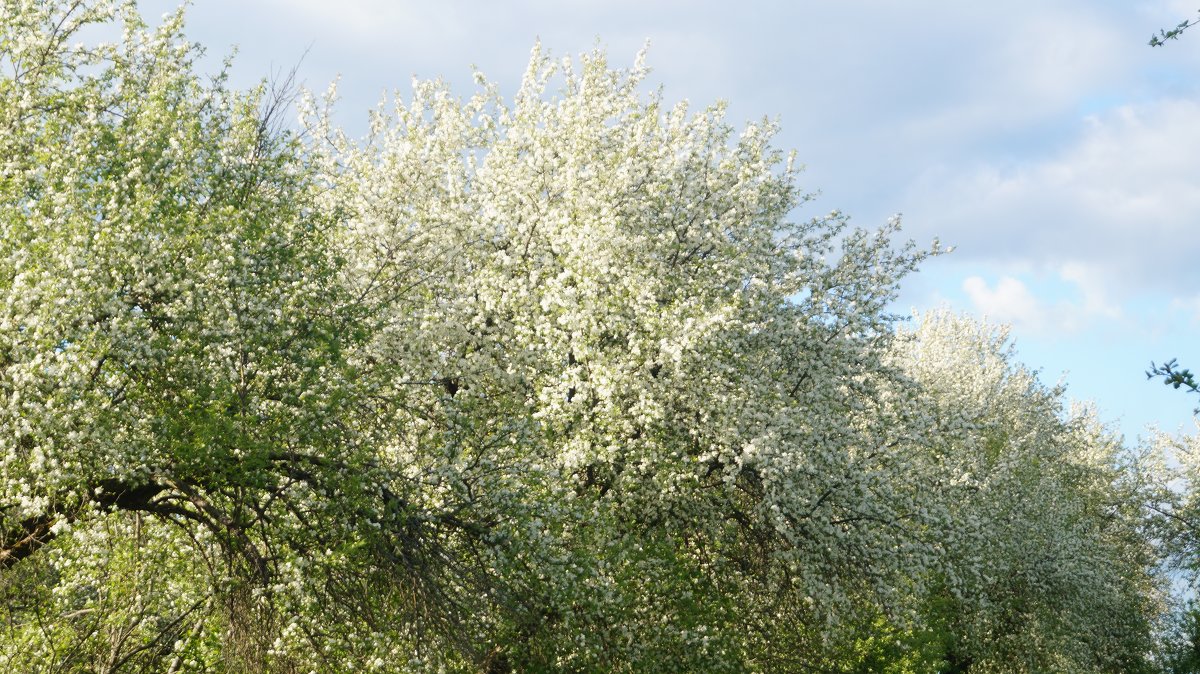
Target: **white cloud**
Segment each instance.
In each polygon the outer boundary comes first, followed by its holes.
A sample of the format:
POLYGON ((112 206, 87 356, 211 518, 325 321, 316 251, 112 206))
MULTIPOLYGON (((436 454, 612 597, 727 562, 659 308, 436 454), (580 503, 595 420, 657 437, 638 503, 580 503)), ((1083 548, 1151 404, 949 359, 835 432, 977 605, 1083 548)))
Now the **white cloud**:
POLYGON ((1013 12, 1006 17, 995 17, 989 32, 970 35, 970 44, 960 46, 961 61, 937 67, 939 76, 947 72, 957 76, 936 83, 941 90, 927 92, 940 101, 936 109, 904 121, 902 133, 909 140, 935 144, 933 150, 951 157, 959 156, 955 150, 965 142, 971 147, 1034 127, 1063 114, 1073 112, 1082 98, 1131 69, 1133 44, 1123 44, 1122 27, 1103 14, 1048 6, 1038 11, 1013 12))
POLYGON ((1103 273, 1094 267, 1076 262, 1070 262, 1062 265, 1058 275, 1064 280, 1073 283, 1079 290, 1083 298, 1082 310, 1085 314, 1110 319, 1121 319, 1124 313, 1119 305, 1113 301, 1109 287, 1109 278, 1103 273))
POLYGON ((1021 334, 1037 334, 1045 336, 1077 334, 1102 322, 1112 326, 1123 320, 1124 314, 1121 307, 1111 300, 1103 276, 1085 265, 1077 263, 1067 263, 1060 268, 1054 278, 1044 277, 1037 279, 1031 286, 1012 275, 1002 275, 993 287, 983 277, 976 275, 969 276, 962 282, 961 287, 973 311, 995 321, 1013 325, 1021 334))
POLYGON ((936 230, 944 239, 959 246, 959 255, 994 260, 1017 260, 1043 267, 1060 268, 1067 279, 1078 283, 1097 310, 1116 311, 1106 289, 1115 287, 1121 294, 1150 289, 1165 290, 1177 295, 1189 293, 1200 283, 1200 265, 1193 262, 1200 245, 1200 181, 1200 101, 1171 99, 1121 107, 1109 113, 1087 118, 1076 143, 1049 157, 1025 159, 1008 168, 986 163, 969 170, 948 168, 927 174, 915 190, 916 210, 927 216, 923 228, 936 230))
POLYGON ((1047 315, 1043 306, 1031 293, 1023 282, 1015 278, 1007 276, 1001 278, 993 290, 981 276, 971 276, 964 280, 962 287, 976 312, 994 321, 1010 324, 1022 330, 1039 330, 1045 327, 1047 315))

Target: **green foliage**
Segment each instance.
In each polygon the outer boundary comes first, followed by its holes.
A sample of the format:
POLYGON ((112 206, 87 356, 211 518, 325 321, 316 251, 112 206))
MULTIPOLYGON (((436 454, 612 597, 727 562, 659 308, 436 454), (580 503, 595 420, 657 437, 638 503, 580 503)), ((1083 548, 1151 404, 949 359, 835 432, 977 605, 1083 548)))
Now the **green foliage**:
MULTIPOLYGON (((1146 373, 1147 379, 1152 379, 1162 376, 1164 385, 1173 386, 1174 389, 1186 388, 1186 392, 1193 393, 1200 393, 1200 386, 1195 379, 1193 373, 1189 370, 1178 366, 1176 359, 1172 359, 1159 366, 1152 362, 1151 367, 1146 373)), ((1196 408, 1195 413, 1200 415, 1200 408, 1196 408)))
POLYGON ((1200 671, 1200 608, 1192 601, 1179 608, 1173 615, 1161 651, 1161 671, 1165 674, 1193 674, 1200 671))
POLYGON ((1183 32, 1197 23, 1197 19, 1183 20, 1173 28, 1169 29, 1161 29, 1157 35, 1153 35, 1148 44, 1153 47, 1164 46, 1168 41, 1178 39, 1183 32))

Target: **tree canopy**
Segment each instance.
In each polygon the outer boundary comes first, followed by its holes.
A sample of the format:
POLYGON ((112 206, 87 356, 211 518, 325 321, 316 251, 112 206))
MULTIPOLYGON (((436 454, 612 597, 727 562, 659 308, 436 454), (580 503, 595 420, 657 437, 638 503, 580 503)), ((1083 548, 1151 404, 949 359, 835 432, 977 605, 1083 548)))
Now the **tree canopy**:
POLYGON ((897 243, 898 220, 877 231, 854 230, 841 212, 793 220, 808 200, 767 119, 734 131, 720 104, 697 110, 646 90, 647 67, 613 68, 602 51, 556 60, 536 46, 519 90, 510 101, 483 74, 466 100, 438 81, 415 82, 411 94, 374 111, 366 138, 351 138, 333 123, 333 95, 299 99, 300 125, 284 122, 293 95, 265 85, 245 92, 196 72, 198 48, 184 40, 182 11, 151 29, 130 3, 4 0, 0 25, 0 605, 0 661, 16 672, 675 671, 1132 671, 1147 667, 1162 594, 1137 482, 1124 467, 1121 443, 1014 361, 1004 333, 960 317, 936 313, 903 330, 889 308, 902 278, 940 247, 897 243), (79 43, 93 24, 122 27, 118 44, 79 43))

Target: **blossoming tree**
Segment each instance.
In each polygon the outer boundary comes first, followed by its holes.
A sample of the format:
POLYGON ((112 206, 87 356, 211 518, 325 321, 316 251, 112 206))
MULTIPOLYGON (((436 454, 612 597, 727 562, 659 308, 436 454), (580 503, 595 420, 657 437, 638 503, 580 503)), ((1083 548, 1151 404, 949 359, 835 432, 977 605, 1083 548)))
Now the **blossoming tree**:
POLYGON ((1006 331, 941 311, 924 316, 899 344, 904 369, 920 382, 940 431, 925 446, 938 457, 943 477, 932 501, 944 500, 941 509, 949 518, 937 536, 941 567, 926 589, 924 629, 940 631, 938 648, 948 671, 1143 671, 1151 648, 1151 632, 1163 598, 1161 582, 1155 573, 1156 552, 1145 534, 1144 481, 1130 467, 1130 456, 1088 407, 1064 408, 1064 388, 1040 384, 1035 373, 1016 362, 1006 331))

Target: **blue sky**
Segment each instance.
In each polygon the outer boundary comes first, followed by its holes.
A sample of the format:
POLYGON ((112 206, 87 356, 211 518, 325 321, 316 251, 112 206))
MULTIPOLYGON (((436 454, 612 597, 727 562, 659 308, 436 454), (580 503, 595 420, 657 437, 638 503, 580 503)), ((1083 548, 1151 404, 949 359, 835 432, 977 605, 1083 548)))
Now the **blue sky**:
MULTIPOLYGON (((896 308, 904 312, 944 305, 1011 324, 1020 357, 1051 383, 1066 380, 1071 397, 1095 401, 1103 417, 1132 439, 1152 423, 1169 430, 1191 426, 1195 400, 1144 378, 1149 361, 1174 357, 1200 368, 1200 86, 1200 27, 1163 49, 1146 46, 1151 33, 1197 14, 1192 1, 1014 0, 1004 3, 959 3, 925 0, 662 1, 644 0, 518 0, 511 2, 375 0, 197 0, 189 11, 188 34, 209 49, 212 67, 236 44, 233 80, 242 85, 299 64, 299 79, 319 91, 340 74, 341 124, 358 131, 384 92, 406 91, 413 76, 444 78, 464 95, 470 93, 472 63, 509 91, 514 90, 536 39, 558 56, 602 46, 615 64, 627 63, 647 40, 652 83, 663 85, 667 100, 729 101, 729 119, 738 124, 768 115, 782 121, 779 146, 796 149, 807 169, 801 185, 822 192, 811 213, 842 209, 861 227, 881 226, 892 213, 903 213, 906 235, 922 243, 936 236, 957 249, 910 278, 896 308)), ((142 0, 148 17, 173 9, 175 2, 142 0)))

